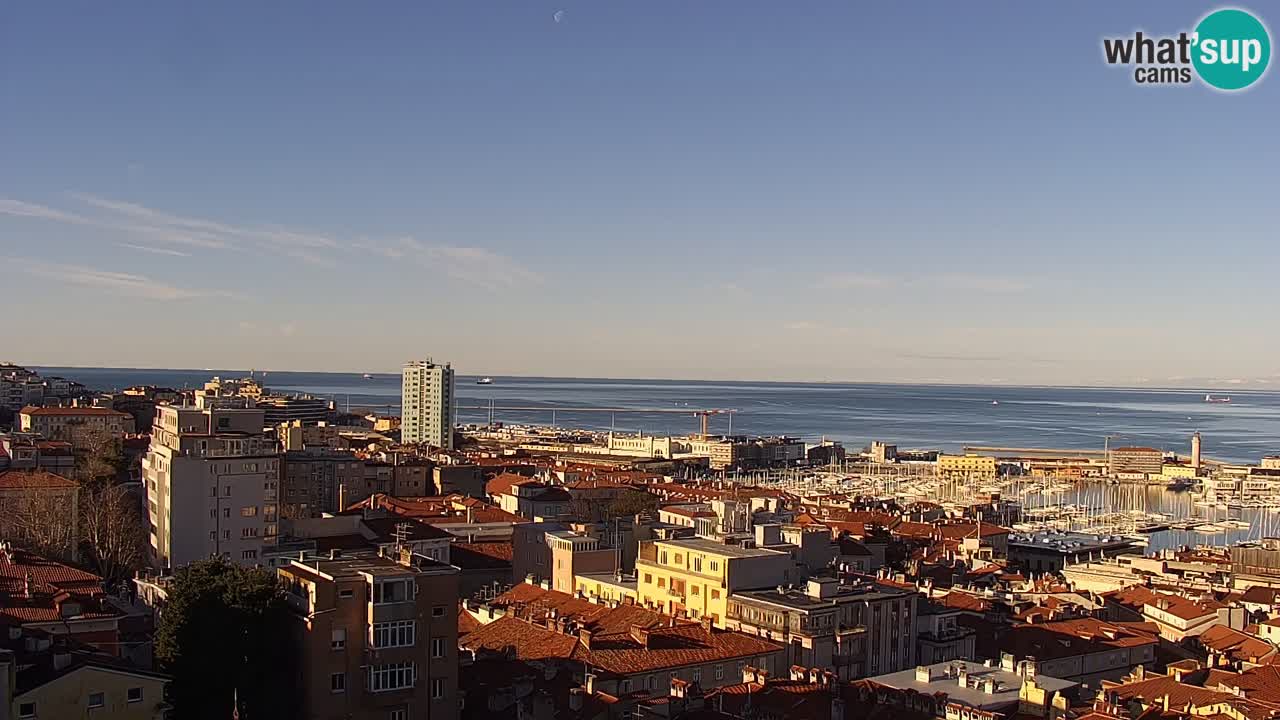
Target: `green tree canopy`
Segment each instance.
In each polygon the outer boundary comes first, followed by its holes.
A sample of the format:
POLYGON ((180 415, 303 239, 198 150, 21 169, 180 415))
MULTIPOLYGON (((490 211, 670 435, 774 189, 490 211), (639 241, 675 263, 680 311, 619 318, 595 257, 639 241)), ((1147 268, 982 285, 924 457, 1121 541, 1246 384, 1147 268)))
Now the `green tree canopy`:
POLYGON ((242 720, 291 717, 296 704, 297 676, 292 658, 297 650, 291 640, 292 614, 287 604, 284 589, 273 572, 257 568, 244 568, 222 560, 197 561, 177 572, 156 631, 156 657, 173 677, 169 692, 177 717, 224 720, 230 717, 237 697, 242 720))

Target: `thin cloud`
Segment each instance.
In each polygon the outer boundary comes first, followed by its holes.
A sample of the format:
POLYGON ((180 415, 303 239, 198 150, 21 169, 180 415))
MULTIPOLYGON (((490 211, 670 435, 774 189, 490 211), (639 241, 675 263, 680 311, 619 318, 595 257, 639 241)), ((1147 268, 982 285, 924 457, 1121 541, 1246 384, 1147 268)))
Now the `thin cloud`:
POLYGON ((116 243, 117 246, 144 252, 161 255, 181 257, 190 257, 189 253, 171 249, 133 244, 129 243, 116 243))
POLYGON ((95 223, 91 219, 38 204, 7 198, 0 198, 0 214, 16 217, 34 218, 81 225, 91 225, 95 223))
POLYGON ((908 276, 895 276, 854 272, 840 272, 823 275, 817 279, 816 286, 826 290, 880 289, 917 289, 925 287, 955 291, 991 294, 1008 294, 1025 292, 1033 287, 1028 281, 993 275, 955 274, 908 276))
POLYGON ((0 215, 40 219, 113 231, 130 237, 130 241, 115 244, 141 251, 177 256, 189 256, 187 252, 176 250, 167 251, 161 246, 174 245, 195 248, 256 252, 264 249, 309 265, 335 268, 343 253, 364 250, 398 262, 406 258, 459 281, 489 289, 500 289, 542 282, 541 276, 512 258, 483 247, 428 244, 406 237, 390 245, 380 246, 363 239, 356 242, 343 242, 324 234, 271 225, 258 227, 237 225, 210 219, 176 214, 136 203, 112 199, 88 193, 71 193, 72 197, 104 216, 89 216, 14 199, 0 198, 0 215))
POLYGON ((408 258, 427 269, 439 272, 456 280, 492 290, 542 283, 543 279, 541 275, 508 256, 481 247, 425 244, 411 237, 403 237, 393 246, 379 246, 363 245, 364 249, 372 251, 394 260, 408 258))
POLYGON ((235 297, 232 293, 222 291, 187 288, 169 284, 138 274, 116 272, 81 266, 50 263, 36 260, 18 259, 16 265, 31 274, 58 282, 101 290, 118 295, 157 300, 177 300, 206 297, 235 297))

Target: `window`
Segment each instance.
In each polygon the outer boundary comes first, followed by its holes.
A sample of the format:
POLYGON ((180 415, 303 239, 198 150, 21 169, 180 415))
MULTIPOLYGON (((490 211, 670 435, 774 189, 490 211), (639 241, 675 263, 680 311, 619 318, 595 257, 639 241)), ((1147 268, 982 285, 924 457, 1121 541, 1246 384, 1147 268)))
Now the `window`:
POLYGON ((248 527, 246 528, 242 528, 242 538, 252 538, 258 536, 258 528, 254 527, 248 527))
POLYGON ((407 581, 402 580, 380 582, 374 585, 374 604, 382 604, 403 602, 408 600, 407 581))
POLYGON ((724 669, 723 665, 718 664, 714 666, 714 676, 716 680, 723 680, 724 676, 724 669))
POLYGON ((242 560, 251 560, 256 559, 257 555, 257 551, 253 550, 242 551, 242 560))
POLYGON ((431 685, 431 699, 441 699, 445 697, 445 681, 441 678, 433 678, 431 685))
POLYGON ((346 688, 345 685, 346 675, 342 671, 337 673, 332 673, 330 678, 331 680, 331 693, 344 693, 346 688))
POLYGON ((222 533, 222 539, 226 540, 230 540, 231 532, 228 528, 228 530, 223 530, 222 533))
POLYGON ((230 512, 230 508, 229 507, 227 508, 223 508, 223 517, 226 518, 230 518, 231 514, 230 512))
POLYGON ((653 580, 652 579, 652 575, 649 573, 645 573, 644 576, 644 582, 647 584, 652 584, 653 580))
POLYGON ((700 589, 698 585, 690 586, 690 594, 697 597, 700 593, 700 589))
POLYGON ((90 693, 88 696, 88 706, 90 709, 103 707, 105 704, 105 700, 104 693, 100 692, 95 693, 90 693))
POLYGON ((445 658, 445 643, 444 638, 436 637, 431 638, 431 658, 445 658))
POLYGON ((413 619, 375 624, 373 628, 373 642, 375 648, 407 647, 415 645, 415 637, 416 623, 413 619))
POLYGON ((249 506, 241 508, 240 515, 243 517, 255 517, 258 513, 258 506, 249 506))
POLYGON ((623 679, 620 685, 620 689, 621 693, 625 694, 631 692, 632 685, 630 679, 623 679))
POLYGON ((389 720, 408 720, 408 710, 401 708, 392 710, 389 715, 389 720))
POLYGON ((718 599, 720 598, 720 594, 719 590, 715 589, 711 589, 711 597, 714 601, 714 599, 718 599))
POLYGON ((345 628, 336 628, 331 631, 331 650, 341 650, 345 649, 346 636, 346 632, 345 628))
POLYGON ((710 560, 710 569, 714 572, 719 570, 719 562, 715 560, 710 560))
POLYGON ((432 617, 440 618, 445 616, 445 606, 438 605, 432 607, 432 617))
POLYGON ((697 556, 692 559, 692 564, 694 572, 702 572, 702 556, 697 556))
POLYGON ((132 688, 128 688, 127 693, 127 703, 141 702, 143 699, 143 687, 134 687, 132 688))
POLYGON ((369 675, 369 690, 373 692, 381 692, 409 688, 413 686, 415 681, 415 665, 410 662, 402 662, 374 666, 370 666, 369 675))
POLYGON ((36 703, 19 703, 18 716, 20 718, 34 718, 36 714, 36 703))
POLYGON ((692 670, 691 678, 692 676, 692 682, 697 683, 701 683, 701 678, 702 672, 700 668, 696 668, 692 670))
POLYGON ((340 599, 348 599, 353 597, 354 593, 352 589, 341 589, 338 594, 340 599))

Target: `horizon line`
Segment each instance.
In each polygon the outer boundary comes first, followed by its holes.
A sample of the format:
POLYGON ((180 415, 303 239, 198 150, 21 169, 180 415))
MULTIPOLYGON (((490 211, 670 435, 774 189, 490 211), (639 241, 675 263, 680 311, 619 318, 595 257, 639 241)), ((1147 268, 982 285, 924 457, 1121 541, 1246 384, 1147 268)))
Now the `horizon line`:
MULTIPOLYGON (((986 383, 969 381, 919 380, 774 380, 744 378, 716 379, 681 377, 630 377, 551 375, 533 375, 469 372, 459 374, 463 377, 485 377, 533 380, 578 380, 725 383, 737 383, 809 385, 857 385, 1009 388, 1148 390, 1192 391, 1199 390, 1276 394, 1280 392, 1280 388, 1256 388, 1241 384, 1217 386, 1205 385, 1174 386, 1170 385, 1128 385, 1105 383, 986 383)), ((264 373, 274 372, 362 376, 366 373, 373 375, 398 376, 398 371, 296 370, 280 370, 249 368, 182 368, 31 364, 31 368, 55 370, 108 370, 131 371, 206 372, 218 373, 226 371, 264 373)))

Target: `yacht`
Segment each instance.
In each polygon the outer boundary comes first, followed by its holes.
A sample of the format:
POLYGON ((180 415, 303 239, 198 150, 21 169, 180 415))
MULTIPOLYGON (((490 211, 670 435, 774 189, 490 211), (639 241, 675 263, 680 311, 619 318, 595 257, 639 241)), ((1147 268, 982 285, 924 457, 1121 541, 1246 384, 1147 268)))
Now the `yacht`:
POLYGON ((477 380, 476 383, 478 385, 486 385, 493 384, 493 379, 489 377, 485 377, 477 380))

